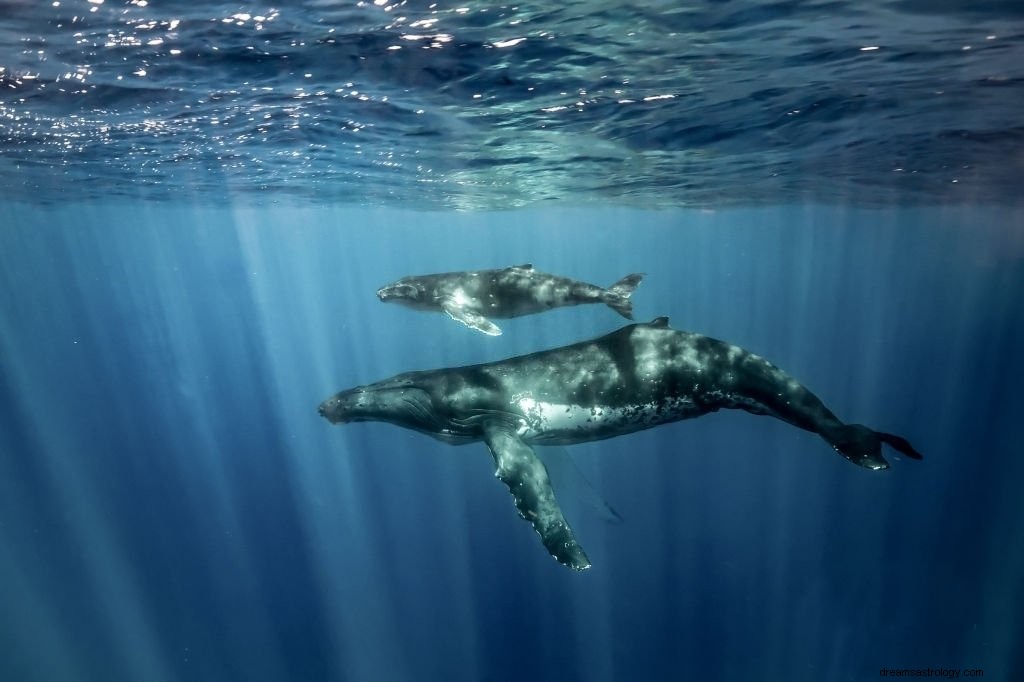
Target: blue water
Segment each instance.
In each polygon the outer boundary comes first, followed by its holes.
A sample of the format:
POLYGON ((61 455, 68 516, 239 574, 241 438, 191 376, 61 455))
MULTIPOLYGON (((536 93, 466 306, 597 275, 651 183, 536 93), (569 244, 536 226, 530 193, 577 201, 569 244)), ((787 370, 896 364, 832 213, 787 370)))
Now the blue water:
POLYGON ((887 211, 793 208, 712 213, 554 209, 464 215, 343 208, 275 210, 99 204, 69 209, 6 207, 0 254, 0 415, 0 590, 0 679, 476 680, 875 679, 881 667, 983 668, 988 679, 1012 679, 1021 672, 1023 460, 1020 456, 1024 251, 1019 210, 887 211), (315 413, 318 402, 339 389, 409 370, 495 359, 597 335, 621 324, 612 310, 582 307, 504 322, 504 336, 487 339, 437 315, 380 304, 374 288, 405 273, 528 262, 605 283, 641 268, 649 274, 635 298, 638 319, 669 315, 674 326, 724 338, 767 356, 804 381, 842 417, 907 436, 926 456, 876 473, 850 465, 816 437, 765 417, 724 413, 571 449, 582 472, 624 521, 610 526, 568 490, 558 492, 594 567, 581 575, 556 564, 517 514, 483 444, 455 448, 386 424, 331 426, 315 413))
POLYGON ((1019 439, 1024 403, 1024 163, 1024 12, 1017 2, 769 2, 489 4, 303 2, 280 6, 121 0, 0 1, 0 681, 467 681, 874 681, 883 669, 982 669, 986 680, 1024 680, 1024 459, 1019 439), (384 423, 331 426, 315 410, 331 393, 407 371, 490 361, 603 335, 626 322, 604 306, 583 306, 500 322, 504 335, 489 339, 438 315, 379 303, 376 288, 408 274, 525 264, 606 286, 632 271, 648 273, 633 300, 638 321, 668 315, 673 327, 725 339, 766 357, 806 384, 841 418, 907 437, 925 456, 876 473, 849 464, 818 437, 769 418, 731 411, 568 449, 578 471, 553 477, 557 495, 594 567, 578 574, 555 563, 517 512, 484 444, 453 447, 384 423), (618 524, 594 507, 595 497, 619 512, 618 524))

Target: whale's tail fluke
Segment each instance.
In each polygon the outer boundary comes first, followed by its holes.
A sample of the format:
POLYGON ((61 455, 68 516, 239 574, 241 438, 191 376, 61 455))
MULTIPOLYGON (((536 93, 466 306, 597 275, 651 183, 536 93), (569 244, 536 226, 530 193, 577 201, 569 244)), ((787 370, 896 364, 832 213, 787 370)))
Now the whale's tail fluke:
POLYGON ((923 455, 910 445, 908 440, 897 435, 881 432, 877 432, 877 436, 886 444, 893 448, 902 454, 913 459, 919 460, 923 459, 923 455))
POLYGON ((604 291, 603 300, 606 304, 627 319, 633 320, 631 296, 643 278, 645 273, 634 273, 622 278, 604 291))
POLYGON ((832 443, 833 447, 844 457, 850 461, 860 466, 874 470, 886 469, 890 466, 881 453, 881 445, 885 443, 907 457, 920 460, 924 457, 904 438, 888 433, 878 432, 859 424, 848 424, 838 428, 832 443))

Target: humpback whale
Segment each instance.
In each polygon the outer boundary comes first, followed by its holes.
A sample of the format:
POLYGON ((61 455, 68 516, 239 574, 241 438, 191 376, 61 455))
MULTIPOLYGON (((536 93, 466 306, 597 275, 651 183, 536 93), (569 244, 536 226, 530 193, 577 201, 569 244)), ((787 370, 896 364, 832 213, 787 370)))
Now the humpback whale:
POLYGON ((883 443, 911 458, 922 458, 905 438, 840 421, 814 394, 769 361, 736 346, 703 335, 671 329, 665 316, 648 323, 632 324, 596 339, 490 363, 401 374, 383 381, 339 392, 319 405, 319 413, 333 424, 363 421, 383 421, 420 432, 453 445, 484 441, 493 456, 496 477, 509 488, 521 517, 529 521, 554 559, 575 570, 585 570, 591 564, 560 509, 545 468, 532 449, 532 445, 567 445, 610 438, 730 408, 773 417, 820 436, 845 459, 873 471, 889 467, 881 452, 883 443))
POLYGON ((630 297, 644 274, 630 274, 606 289, 592 284, 538 271, 530 264, 499 269, 445 273, 405 277, 378 289, 377 296, 383 302, 396 302, 415 309, 445 312, 453 319, 477 331, 493 336, 501 334, 501 329, 488 318, 505 319, 528 315, 559 307, 603 302, 627 319, 633 320, 630 297))

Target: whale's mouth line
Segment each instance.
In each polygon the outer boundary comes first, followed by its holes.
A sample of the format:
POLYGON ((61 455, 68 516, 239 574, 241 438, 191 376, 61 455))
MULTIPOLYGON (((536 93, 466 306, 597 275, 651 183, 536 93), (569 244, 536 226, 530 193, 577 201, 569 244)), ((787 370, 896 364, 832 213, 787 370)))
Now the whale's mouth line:
POLYGON ((386 285, 379 288, 376 292, 377 297, 384 302, 394 299, 401 300, 414 300, 419 297, 420 291, 416 286, 400 282, 386 285))

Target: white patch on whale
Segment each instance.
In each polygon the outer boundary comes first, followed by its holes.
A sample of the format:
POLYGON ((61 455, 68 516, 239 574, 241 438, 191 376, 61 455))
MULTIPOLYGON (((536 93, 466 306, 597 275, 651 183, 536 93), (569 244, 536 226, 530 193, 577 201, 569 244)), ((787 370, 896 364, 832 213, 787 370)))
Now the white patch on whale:
POLYGON ((615 407, 587 406, 539 401, 529 395, 518 395, 513 397, 513 403, 524 415, 517 430, 517 435, 527 441, 541 442, 563 436, 575 436, 614 429, 626 432, 637 430, 683 418, 699 416, 705 412, 688 396, 678 396, 661 401, 615 407))

